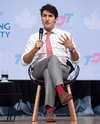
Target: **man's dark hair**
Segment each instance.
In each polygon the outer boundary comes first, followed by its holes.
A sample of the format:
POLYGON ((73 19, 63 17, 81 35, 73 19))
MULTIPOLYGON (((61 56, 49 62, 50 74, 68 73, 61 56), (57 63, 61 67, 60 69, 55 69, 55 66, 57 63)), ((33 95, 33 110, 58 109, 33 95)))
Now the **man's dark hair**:
POLYGON ((58 13, 57 9, 53 6, 49 4, 44 5, 40 10, 41 14, 41 17, 43 12, 45 10, 46 10, 53 14, 55 17, 56 19, 58 17, 58 13))

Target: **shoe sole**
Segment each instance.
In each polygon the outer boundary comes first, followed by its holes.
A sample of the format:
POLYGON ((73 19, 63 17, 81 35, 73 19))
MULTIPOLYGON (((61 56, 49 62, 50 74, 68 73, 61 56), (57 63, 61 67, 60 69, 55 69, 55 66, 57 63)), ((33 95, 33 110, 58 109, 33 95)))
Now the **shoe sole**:
POLYGON ((56 122, 56 120, 47 120, 47 122, 56 122))

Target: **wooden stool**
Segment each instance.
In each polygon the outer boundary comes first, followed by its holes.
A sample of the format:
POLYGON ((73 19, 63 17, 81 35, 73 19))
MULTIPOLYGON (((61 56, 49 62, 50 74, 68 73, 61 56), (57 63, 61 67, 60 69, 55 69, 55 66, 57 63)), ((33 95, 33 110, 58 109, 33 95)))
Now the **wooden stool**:
MULTIPOLYGON (((34 79, 32 72, 33 74, 33 68, 34 62, 29 66, 28 73, 29 75, 31 80, 38 85, 37 90, 35 101, 33 113, 32 122, 38 121, 37 120, 38 116, 38 112, 39 104, 40 96, 41 86, 44 86, 44 81, 42 81, 34 79)), ((72 94, 71 91, 70 84, 74 82, 78 76, 79 75, 79 71, 80 69, 78 65, 74 65, 69 61, 67 59, 67 63, 71 68, 70 75, 69 73, 68 80, 63 82, 65 83, 64 84, 68 93, 71 94, 72 94)), ((71 121, 77 121, 77 119, 74 105, 73 100, 72 98, 68 103, 69 111, 70 113, 71 121)))
MULTIPOLYGON (((38 111, 39 105, 40 95, 41 85, 38 85, 37 90, 35 101, 35 103, 34 107, 32 121, 34 121, 32 122, 37 121, 38 115, 38 111)), ((70 113, 71 121, 77 121, 77 119, 74 105, 73 100, 72 98, 68 103, 69 111, 70 113)), ((71 89, 69 83, 66 87, 69 94, 73 94, 71 92, 71 89)))

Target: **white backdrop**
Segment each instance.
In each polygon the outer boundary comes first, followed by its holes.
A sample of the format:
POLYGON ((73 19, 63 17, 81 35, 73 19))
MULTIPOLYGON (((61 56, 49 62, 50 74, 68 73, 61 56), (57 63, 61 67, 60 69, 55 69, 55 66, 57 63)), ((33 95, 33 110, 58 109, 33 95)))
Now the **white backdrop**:
POLYGON ((78 79, 81 80, 100 80, 100 36, 100 0, 50 0, 50 2, 47 0, 0 0, 0 74, 2 70, 7 70, 9 75, 9 79, 19 80, 21 79, 25 79, 23 80, 29 79, 28 72, 28 66, 23 67, 20 61, 20 58, 24 51, 26 43, 30 35, 38 31, 41 26, 42 28, 40 13, 39 9, 44 5, 48 3, 49 3, 57 7, 59 14, 58 20, 56 24, 56 27, 63 30, 68 31, 73 34, 74 41, 76 45, 77 50, 79 51, 81 55, 81 59, 79 64, 81 69, 80 72, 78 79))

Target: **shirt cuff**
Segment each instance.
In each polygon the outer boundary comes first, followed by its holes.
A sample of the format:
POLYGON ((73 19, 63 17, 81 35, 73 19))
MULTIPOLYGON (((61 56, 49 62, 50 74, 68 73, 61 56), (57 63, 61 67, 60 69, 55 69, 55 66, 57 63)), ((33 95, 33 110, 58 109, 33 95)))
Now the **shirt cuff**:
POLYGON ((22 55, 21 60, 21 62, 23 66, 27 66, 28 64, 24 62, 23 57, 23 56, 26 54, 22 55))

